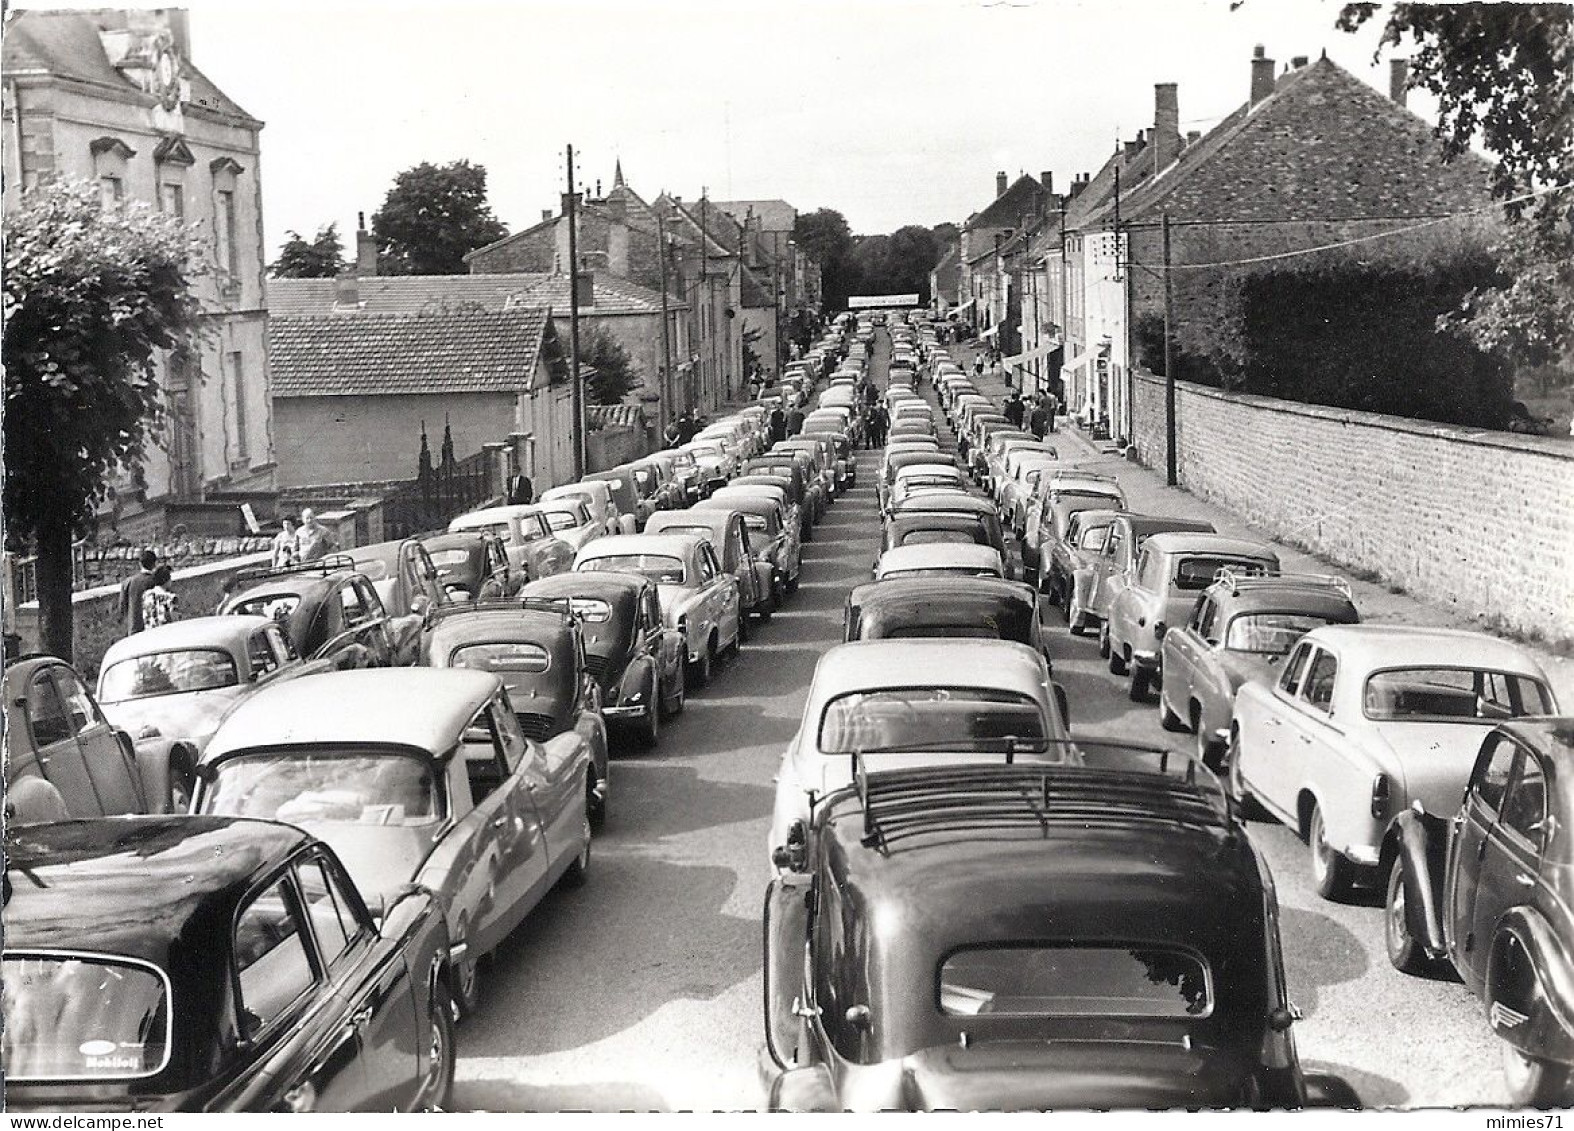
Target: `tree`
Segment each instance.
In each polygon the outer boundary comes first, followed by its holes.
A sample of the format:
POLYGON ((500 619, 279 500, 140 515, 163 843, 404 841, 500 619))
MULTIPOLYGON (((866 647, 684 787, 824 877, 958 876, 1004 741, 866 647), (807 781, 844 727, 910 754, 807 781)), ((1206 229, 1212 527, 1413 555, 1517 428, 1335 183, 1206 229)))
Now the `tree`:
POLYGON ((16 211, 5 217, 4 283, 5 451, 4 513, 10 539, 34 539, 44 648, 69 661, 72 657, 71 546, 74 533, 89 524, 117 469, 140 464, 148 436, 162 421, 163 402, 155 360, 158 352, 187 344, 198 332, 202 310, 189 282, 205 269, 206 258, 192 231, 175 219, 140 204, 106 208, 94 183, 51 181, 25 192, 16 211))
POLYGON ((855 292, 857 280, 856 266, 853 262, 854 240, 845 216, 833 209, 822 208, 810 213, 799 214, 795 223, 793 240, 820 265, 823 305, 829 309, 844 308, 849 295, 855 292))
MULTIPOLYGON (((1574 7, 1561 3, 1503 4, 1396 4, 1390 10, 1377 53, 1411 39, 1418 49, 1410 62, 1410 84, 1431 91, 1439 100, 1438 130, 1448 160, 1466 152, 1477 139, 1494 157, 1493 192, 1512 222, 1497 254, 1514 269, 1501 284, 1470 291, 1456 311, 1443 315, 1438 325, 1519 364, 1534 365, 1568 355, 1574 348, 1574 187, 1574 145, 1569 144, 1574 103, 1574 7)), ((1374 16, 1377 3, 1346 3, 1336 26, 1354 32, 1374 16)))
POLYGON ((379 249, 379 272, 398 275, 466 274, 463 257, 468 252, 507 236, 508 230, 493 214, 486 198, 486 168, 461 160, 440 167, 426 162, 398 174, 379 211, 372 218, 372 232, 379 249))
POLYGON ((278 259, 268 268, 274 278, 333 278, 347 268, 342 242, 337 232, 337 224, 331 223, 319 229, 314 239, 308 242, 296 231, 287 231, 288 238, 282 247, 278 259))
POLYGON ((580 350, 580 365, 595 368, 587 382, 586 394, 588 403, 599 405, 614 405, 622 403, 625 395, 643 384, 635 365, 626 349, 605 326, 582 327, 580 350))

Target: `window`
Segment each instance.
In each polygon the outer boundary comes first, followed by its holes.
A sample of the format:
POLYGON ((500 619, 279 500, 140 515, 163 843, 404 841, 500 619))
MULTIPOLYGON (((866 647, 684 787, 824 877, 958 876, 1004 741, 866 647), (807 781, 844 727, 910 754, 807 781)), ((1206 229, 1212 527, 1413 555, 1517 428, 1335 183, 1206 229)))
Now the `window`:
POLYGON ((1320 650, 1311 665, 1303 685, 1303 695, 1308 704, 1326 713, 1331 713, 1331 705, 1338 664, 1336 658, 1330 653, 1324 650, 1320 650))
POLYGON ((1519 773, 1500 812, 1503 826, 1526 839, 1540 850, 1544 838, 1546 810, 1546 790, 1544 770, 1539 760, 1527 750, 1521 760, 1519 773))
POLYGON ((107 175, 99 177, 99 184, 102 204, 106 208, 114 208, 120 206, 124 200, 124 181, 120 176, 112 175, 107 175))
POLYGON ((233 386, 236 453, 237 460, 244 461, 249 457, 247 418, 247 395, 246 378, 243 352, 231 350, 228 354, 229 370, 233 386))
POLYGON ((1286 666, 1280 678, 1279 686, 1282 691, 1288 695, 1295 695, 1299 687, 1302 673, 1313 649, 1310 645, 1301 645, 1286 666))
POLYGON ((266 631, 253 634, 248 641, 248 657, 251 670, 254 678, 271 671, 279 666, 279 661, 266 631))
POLYGON ((1063 946, 969 948, 951 955, 940 967, 938 992, 940 1011, 947 1016, 1020 1016, 1185 1018, 1209 1016, 1213 1008, 1209 966, 1196 954, 1170 947, 1063 946))
POLYGON ((299 867, 298 878, 307 915, 311 921, 324 968, 331 968, 343 953, 348 950, 359 934, 359 925, 355 920, 339 884, 322 857, 312 857, 299 867))
POLYGON ((293 644, 280 628, 276 626, 270 626, 264 631, 271 645, 280 665, 293 661, 299 658, 293 644))
POLYGON ((302 929, 295 894, 283 878, 266 889, 245 908, 237 918, 234 937, 235 965, 239 978, 242 1035, 250 1038, 278 1017, 313 986, 315 979, 302 929))
POLYGON ((100 676, 104 702, 112 704, 158 696, 197 692, 235 686, 240 682, 233 657, 225 650, 202 648, 152 653, 127 658, 108 667, 100 676))
POLYGON ((527 747, 526 736, 515 713, 507 708, 504 704, 494 701, 491 711, 495 728, 499 735, 506 772, 511 774, 518 768, 527 747))
POLYGON ((136 958, 65 953, 35 954, 6 950, 0 984, 5 1024, 0 1039, 8 1080, 124 1080, 157 1075, 169 1062, 171 1027, 170 992, 167 977, 155 967, 136 958))
POLYGON ((1517 745, 1505 736, 1495 736, 1487 740, 1491 748, 1478 758, 1477 767, 1471 788, 1471 795, 1491 813, 1496 813, 1502 801, 1507 788, 1518 751, 1517 745))
POLYGON ((1413 719, 1434 721, 1500 719, 1550 712, 1552 700, 1542 684, 1529 676, 1493 671, 1440 667, 1397 669, 1376 672, 1367 680, 1363 707, 1368 718, 1387 721, 1413 719))
POLYGON ((178 219, 184 220, 184 196, 183 187, 180 183, 162 182, 159 187, 159 201, 161 210, 174 216, 178 219))
POLYGON ((232 275, 237 273, 237 254, 235 196, 234 191, 221 189, 216 194, 215 223, 215 239, 217 264, 222 271, 232 275))
POLYGON ((72 670, 68 668, 56 669, 55 677, 60 688, 71 728, 74 733, 79 733, 103 721, 90 695, 72 670))
POLYGON ((718 570, 714 556, 707 542, 700 547, 699 564, 700 581, 705 582, 712 581, 716 577, 718 570))
POLYGON ((506 776, 495 720, 489 710, 484 708, 466 728, 463 736, 462 751, 473 799, 478 805, 502 784, 506 776))
POLYGON ((43 671, 35 675, 29 686, 27 701, 27 713, 35 744, 43 746, 63 741, 72 737, 72 728, 58 690, 48 671, 43 671))
POLYGON ((1304 634, 1331 621, 1326 617, 1313 614, 1265 612, 1238 615, 1230 621, 1225 639, 1227 649, 1269 655, 1285 655, 1304 634))
POLYGON ((305 749, 243 754, 220 762, 201 800, 201 813, 245 817, 293 823, 311 822, 368 826, 419 826, 439 818, 441 807, 430 764, 422 758, 374 748, 324 751, 305 749))
POLYGON ((1205 598, 1199 602, 1195 616, 1195 628, 1198 636, 1210 644, 1216 643, 1217 606, 1211 599, 1205 598))

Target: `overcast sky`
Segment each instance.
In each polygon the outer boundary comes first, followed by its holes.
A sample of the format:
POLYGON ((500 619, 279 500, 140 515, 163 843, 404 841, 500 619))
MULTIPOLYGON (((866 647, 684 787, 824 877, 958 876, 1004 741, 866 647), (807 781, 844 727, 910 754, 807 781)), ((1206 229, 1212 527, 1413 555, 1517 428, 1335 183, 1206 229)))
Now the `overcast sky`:
MULTIPOLYGON (((514 231, 536 221, 563 191, 565 142, 574 144, 583 187, 609 186, 618 157, 631 186, 649 200, 665 189, 687 198, 783 198, 802 210, 838 208, 858 233, 888 232, 906 223, 958 222, 992 198, 995 172, 1053 171, 1057 190, 1098 167, 1116 142, 1153 123, 1153 84, 1178 82, 1182 130, 1205 130, 1247 98, 1253 44, 1280 62, 1323 53, 1386 93, 1388 60, 1373 64, 1377 23, 1357 37, 1334 30, 1340 0, 1250 0, 1232 13, 1229 0, 735 0, 381 3, 189 0, 194 60, 215 82, 267 126, 262 135, 266 234, 270 256, 291 228, 308 235, 332 220, 349 236, 358 210, 375 212, 397 172, 419 162, 465 158, 486 166, 493 209, 514 231)), ((1413 91, 1410 106, 1430 110, 1413 91)))

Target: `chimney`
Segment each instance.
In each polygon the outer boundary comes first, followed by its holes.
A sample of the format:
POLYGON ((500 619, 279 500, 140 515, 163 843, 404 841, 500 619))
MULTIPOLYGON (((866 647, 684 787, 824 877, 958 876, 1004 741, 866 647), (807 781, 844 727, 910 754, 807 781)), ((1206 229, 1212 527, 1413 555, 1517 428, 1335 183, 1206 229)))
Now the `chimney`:
POLYGON ((595 182, 595 196, 598 200, 602 197, 601 182, 598 177, 595 182))
POLYGON ((1005 171, 997 171, 996 180, 997 198, 1002 196, 1006 193, 1008 186, 1007 175, 1005 171))
POLYGON ((1154 173, 1162 171, 1178 157, 1181 146, 1179 128, 1177 83, 1160 83, 1155 85, 1155 118, 1152 136, 1154 145, 1154 173))
POLYGON ((607 237, 606 262, 609 273, 619 277, 627 278, 629 274, 629 256, 630 230, 625 221, 623 203, 621 196, 610 209, 607 237))
POLYGON ((1201 131, 1193 130, 1187 132, 1186 139, 1186 144, 1188 147, 1197 143, 1201 138, 1201 131))
POLYGON ((1393 101, 1401 106, 1406 104, 1408 80, 1408 59, 1396 59, 1390 60, 1390 96, 1393 101))
POLYGON ((549 209, 543 209, 542 211, 541 218, 544 223, 552 220, 554 216, 553 210, 549 209))
POLYGON ((1054 191, 1053 186, 1053 172, 1045 170, 1041 172, 1040 180, 1045 194, 1049 195, 1053 195, 1054 191))
POLYGON ((173 42, 174 47, 180 58, 189 62, 191 58, 191 48, 188 11, 183 8, 171 8, 163 11, 173 42))
POLYGON ((580 270, 575 273, 575 286, 578 304, 581 309, 595 306, 594 272, 584 270, 580 270))
POLYGON ((346 272, 337 276, 335 282, 335 308, 359 309, 359 301, 358 276, 353 272, 346 272))
POLYGON ((1298 70, 1308 65, 1309 57, 1303 55, 1292 57, 1291 66, 1291 70, 1298 70))
POLYGON ((1273 93, 1274 85, 1274 60, 1265 56, 1265 47, 1260 44, 1255 46, 1251 66, 1251 81, 1249 106, 1254 106, 1263 101, 1273 93))
POLYGON ((1140 139, 1134 139, 1124 142, 1124 156, 1125 160, 1129 161, 1135 157, 1141 145, 1140 139))
POLYGON ((356 234, 356 274, 361 277, 375 277, 377 272, 378 251, 376 241, 366 228, 364 212, 359 212, 358 217, 358 226, 356 234))

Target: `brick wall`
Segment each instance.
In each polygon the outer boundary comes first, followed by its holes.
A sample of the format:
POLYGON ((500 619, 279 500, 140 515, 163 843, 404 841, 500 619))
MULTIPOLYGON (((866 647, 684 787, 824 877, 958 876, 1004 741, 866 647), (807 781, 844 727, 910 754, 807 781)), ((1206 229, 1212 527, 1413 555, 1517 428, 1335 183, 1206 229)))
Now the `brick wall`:
MULTIPOLYGON (((1179 479, 1187 491, 1227 507, 1279 540, 1312 551, 1350 569, 1370 571, 1422 599, 1438 602, 1490 625, 1574 645, 1574 441, 1482 432, 1379 415, 1235 394, 1178 382, 1176 414, 1179 479)), ((1144 374, 1134 381, 1134 440, 1141 463, 1162 470, 1165 460, 1164 381, 1144 374)))
POLYGON ((648 454, 651 448, 645 430, 622 426, 611 426, 590 432, 586 437, 588 471, 593 472, 605 471, 648 454))

